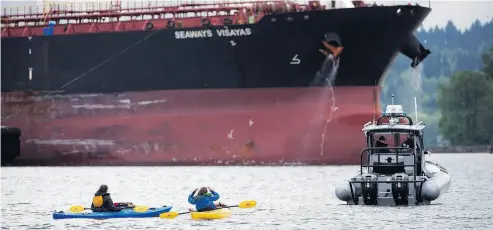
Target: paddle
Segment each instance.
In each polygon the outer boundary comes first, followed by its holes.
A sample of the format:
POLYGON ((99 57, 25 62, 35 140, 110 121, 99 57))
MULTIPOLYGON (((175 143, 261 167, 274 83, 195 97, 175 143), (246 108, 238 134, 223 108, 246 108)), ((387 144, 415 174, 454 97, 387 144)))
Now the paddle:
MULTIPOLYGON (((242 202, 238 205, 229 206, 221 207, 216 208, 218 209, 235 207, 244 208, 252 208, 256 206, 256 201, 254 200, 247 200, 249 201, 244 201, 242 202)), ((160 218, 170 219, 174 219, 175 218, 179 215, 190 213, 192 212, 190 211, 186 212, 181 212, 183 213, 174 212, 168 212, 160 214, 160 218)))
MULTIPOLYGON (((77 213, 81 212, 85 210, 90 210, 90 208, 83 208, 85 207, 78 205, 80 206, 71 206, 69 210, 73 213, 77 213)), ((150 207, 144 206, 137 206, 132 209, 136 212, 146 212, 149 208, 150 207)))

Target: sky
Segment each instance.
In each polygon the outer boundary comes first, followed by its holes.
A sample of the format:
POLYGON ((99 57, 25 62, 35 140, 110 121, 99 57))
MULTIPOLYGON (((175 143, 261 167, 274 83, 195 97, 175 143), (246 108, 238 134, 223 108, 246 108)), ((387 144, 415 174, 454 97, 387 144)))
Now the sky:
MULTIPOLYGON (((398 4, 418 3, 419 5, 426 6, 430 3, 431 5, 432 11, 422 24, 426 28, 435 27, 436 24, 440 27, 444 27, 449 19, 460 29, 463 30, 469 27, 471 23, 478 19, 482 22, 491 21, 493 17, 493 0, 474 0, 468 1, 446 0, 415 1, 389 0, 381 0, 379 1, 364 1, 370 4, 374 3, 387 5, 398 4)), ((6 7, 21 5, 35 5, 43 0, 0 0, 3 15, 3 8, 6 7)), ((108 2, 94 0, 90 1, 84 0, 51 0, 51 2, 108 2)), ((164 0, 122 0, 122 2, 130 2, 134 1, 139 2, 160 2, 164 0)), ((192 0, 171 0, 174 2, 189 2, 192 0)), ((329 0, 321 0, 321 2, 326 4, 330 2, 329 0)), ((296 0, 298 2, 305 3, 309 0, 296 0)))
MULTIPOLYGON (((426 6, 430 3, 432 11, 424 21, 422 25, 426 28, 434 27, 437 25, 443 28, 450 19, 459 29, 463 30, 469 27, 477 18, 483 23, 493 19, 493 0, 486 0, 480 1, 476 0, 468 1, 443 1, 431 0, 429 1, 375 1, 379 3, 389 4, 394 2, 404 4, 411 2, 420 4, 418 5, 426 6)), ((370 1, 366 2, 370 4, 370 1)))

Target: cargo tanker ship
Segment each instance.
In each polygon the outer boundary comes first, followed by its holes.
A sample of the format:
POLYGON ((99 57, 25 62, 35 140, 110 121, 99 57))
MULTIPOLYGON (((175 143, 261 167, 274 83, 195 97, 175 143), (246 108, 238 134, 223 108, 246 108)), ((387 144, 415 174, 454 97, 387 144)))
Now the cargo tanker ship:
POLYGON ((130 7, 118 2, 104 9, 80 10, 52 5, 43 13, 4 13, 2 17, 1 69, 2 107, 2 125, 17 127, 21 130, 21 154, 8 162, 13 165, 287 165, 334 165, 357 164, 365 141, 360 137, 363 124, 379 113, 379 81, 394 58, 400 52, 408 57, 414 68, 430 54, 412 34, 432 9, 416 5, 370 6, 360 1, 345 2, 331 1, 325 6, 313 0, 305 5, 285 1, 223 2, 196 4, 159 5, 151 1, 144 7, 130 7))

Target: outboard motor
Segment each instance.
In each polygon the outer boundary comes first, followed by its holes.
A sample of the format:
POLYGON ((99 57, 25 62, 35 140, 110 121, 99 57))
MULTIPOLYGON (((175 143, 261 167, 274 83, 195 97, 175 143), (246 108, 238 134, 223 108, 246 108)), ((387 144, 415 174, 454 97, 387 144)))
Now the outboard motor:
POLYGON ((362 195, 364 202, 365 205, 375 205, 377 204, 378 190, 378 184, 376 183, 371 183, 378 181, 378 179, 376 175, 370 174, 364 174, 360 177, 362 181, 369 181, 361 183, 361 189, 362 195))
POLYGON ((403 173, 397 173, 392 176, 392 180, 397 181, 403 181, 401 182, 393 182, 391 186, 392 188, 392 193, 394 201, 396 205, 408 205, 409 186, 408 183, 408 175, 403 173))

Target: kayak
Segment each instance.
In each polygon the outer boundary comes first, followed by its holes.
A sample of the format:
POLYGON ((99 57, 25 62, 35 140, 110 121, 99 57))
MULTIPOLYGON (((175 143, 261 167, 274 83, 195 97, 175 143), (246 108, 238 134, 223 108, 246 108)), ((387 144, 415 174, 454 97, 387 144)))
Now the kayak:
POLYGON ((75 213, 59 211, 59 212, 55 211, 53 214, 53 219, 74 219, 78 218, 95 219, 121 218, 145 218, 158 217, 162 213, 168 212, 173 208, 170 206, 165 206, 157 208, 150 208, 145 212, 136 212, 132 209, 124 209, 118 212, 93 212, 91 211, 87 212, 75 213))
POLYGON ((227 218, 231 217, 232 213, 228 208, 221 208, 223 209, 211 210, 213 211, 197 212, 190 212, 192 220, 205 220, 220 219, 227 218))

